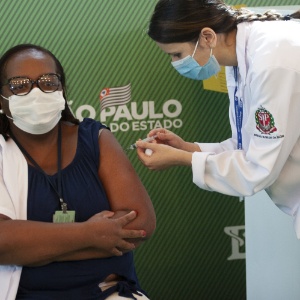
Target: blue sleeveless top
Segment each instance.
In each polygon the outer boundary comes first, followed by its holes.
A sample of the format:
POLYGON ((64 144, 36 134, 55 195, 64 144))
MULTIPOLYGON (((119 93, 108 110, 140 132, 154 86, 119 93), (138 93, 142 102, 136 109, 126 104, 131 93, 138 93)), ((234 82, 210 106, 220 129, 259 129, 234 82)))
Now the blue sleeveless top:
MULTIPOLYGON (((119 257, 115 257, 77 261, 56 262, 40 267, 23 267, 18 292, 16 299, 35 299, 42 300, 50 299, 70 299, 75 300, 104 299, 116 290, 123 291, 122 295, 135 299, 131 291, 140 290, 134 266, 133 253, 129 252, 119 257), (125 279, 116 286, 103 292, 98 286, 109 274, 116 274, 125 279)), ((86 118, 79 124, 77 150, 73 161, 61 171, 63 200, 68 204, 68 210, 75 210, 75 222, 81 222, 85 221, 97 213, 110 208, 104 189, 98 177, 99 155, 100 151, 98 141, 99 128, 107 128, 99 122, 86 118)), ((28 206, 27 210, 28 220, 47 222, 52 222, 54 211, 61 211, 59 200, 57 195, 47 180, 45 175, 33 166, 28 165, 29 178, 28 189, 28 206)), ((48 177, 57 187, 57 174, 48 177)))

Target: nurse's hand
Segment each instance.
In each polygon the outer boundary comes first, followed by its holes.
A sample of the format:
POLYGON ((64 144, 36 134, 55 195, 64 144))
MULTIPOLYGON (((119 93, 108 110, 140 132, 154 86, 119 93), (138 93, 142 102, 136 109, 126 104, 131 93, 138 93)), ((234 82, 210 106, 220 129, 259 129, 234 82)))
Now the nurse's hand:
POLYGON ((140 160, 145 166, 151 170, 161 170, 166 169, 172 166, 177 166, 182 165, 191 166, 192 157, 192 153, 174 148, 170 146, 164 144, 160 144, 151 142, 151 143, 147 142, 139 141, 135 144, 137 144, 137 154, 140 160), (152 154, 147 156, 146 152, 146 148, 152 150, 152 154))
POLYGON ((182 138, 170 131, 166 129, 162 128, 157 128, 152 130, 151 130, 148 135, 148 137, 157 136, 155 140, 151 143, 156 143, 168 145, 175 148, 180 149, 184 149, 185 142, 182 138))
MULTIPOLYGON (((151 141, 151 143, 154 143, 167 145, 172 147, 178 149, 190 152, 197 152, 201 151, 201 150, 198 145, 199 144, 184 141, 183 139, 174 133, 166 129, 162 128, 157 128, 150 131, 147 136, 149 137, 156 136, 155 140, 151 141)), ((141 141, 138 141, 137 143, 138 147, 140 145, 139 142, 141 141)))

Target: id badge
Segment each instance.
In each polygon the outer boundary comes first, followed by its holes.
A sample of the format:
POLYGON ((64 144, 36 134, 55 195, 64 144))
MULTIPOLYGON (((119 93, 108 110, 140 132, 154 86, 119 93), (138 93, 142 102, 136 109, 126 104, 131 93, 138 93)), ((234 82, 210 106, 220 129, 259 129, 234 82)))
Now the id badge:
POLYGON ((75 211, 65 211, 67 212, 59 211, 55 211, 55 214, 53 216, 53 223, 68 223, 75 222, 75 211))

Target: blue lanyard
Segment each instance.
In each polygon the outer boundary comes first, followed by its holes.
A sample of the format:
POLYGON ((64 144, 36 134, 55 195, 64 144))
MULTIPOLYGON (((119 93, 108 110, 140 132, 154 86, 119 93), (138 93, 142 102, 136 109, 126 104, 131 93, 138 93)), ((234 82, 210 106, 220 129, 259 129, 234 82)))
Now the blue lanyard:
POLYGON ((234 71, 235 82, 236 84, 234 94, 234 100, 235 114, 237 133, 237 141, 238 141, 237 145, 237 149, 241 150, 242 148, 242 135, 241 128, 242 130, 243 112, 243 104, 242 100, 238 98, 237 94, 238 86, 238 67, 234 66, 236 67, 233 67, 234 71))

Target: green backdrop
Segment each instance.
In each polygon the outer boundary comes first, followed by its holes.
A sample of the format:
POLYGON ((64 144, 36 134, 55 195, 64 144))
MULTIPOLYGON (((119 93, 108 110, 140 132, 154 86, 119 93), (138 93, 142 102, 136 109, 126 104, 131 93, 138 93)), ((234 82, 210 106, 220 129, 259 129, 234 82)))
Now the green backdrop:
MULTIPOLYGON (((139 138, 145 137, 151 127, 164 123, 187 141, 218 142, 230 136, 230 130, 228 122, 228 100, 226 94, 201 89, 202 83, 181 77, 171 67, 169 59, 146 35, 147 24, 156 1, 150 0, 24 0, 1 0, 1 13, 0 24, 1 40, 0 49, 2 53, 11 46, 21 43, 33 43, 41 45, 52 51, 61 61, 66 71, 69 105, 78 118, 90 117, 100 120, 100 108, 99 93, 106 87, 113 88, 130 84, 131 97, 125 108, 114 111, 112 107, 107 109, 108 115, 102 116, 101 120, 111 128, 124 149, 139 138)), ((191 168, 177 167, 169 170, 157 172, 147 170, 137 159, 134 151, 127 154, 151 196, 157 215, 157 229, 153 237, 146 243, 136 250, 135 257, 138 274, 143 287, 153 300, 210 299, 246 299, 244 205, 236 198, 200 190, 192 182, 191 168)), ((289 1, 261 0, 246 0, 242 2, 230 1, 231 5, 244 4, 249 6, 286 5, 296 5, 298 0, 289 1)))

